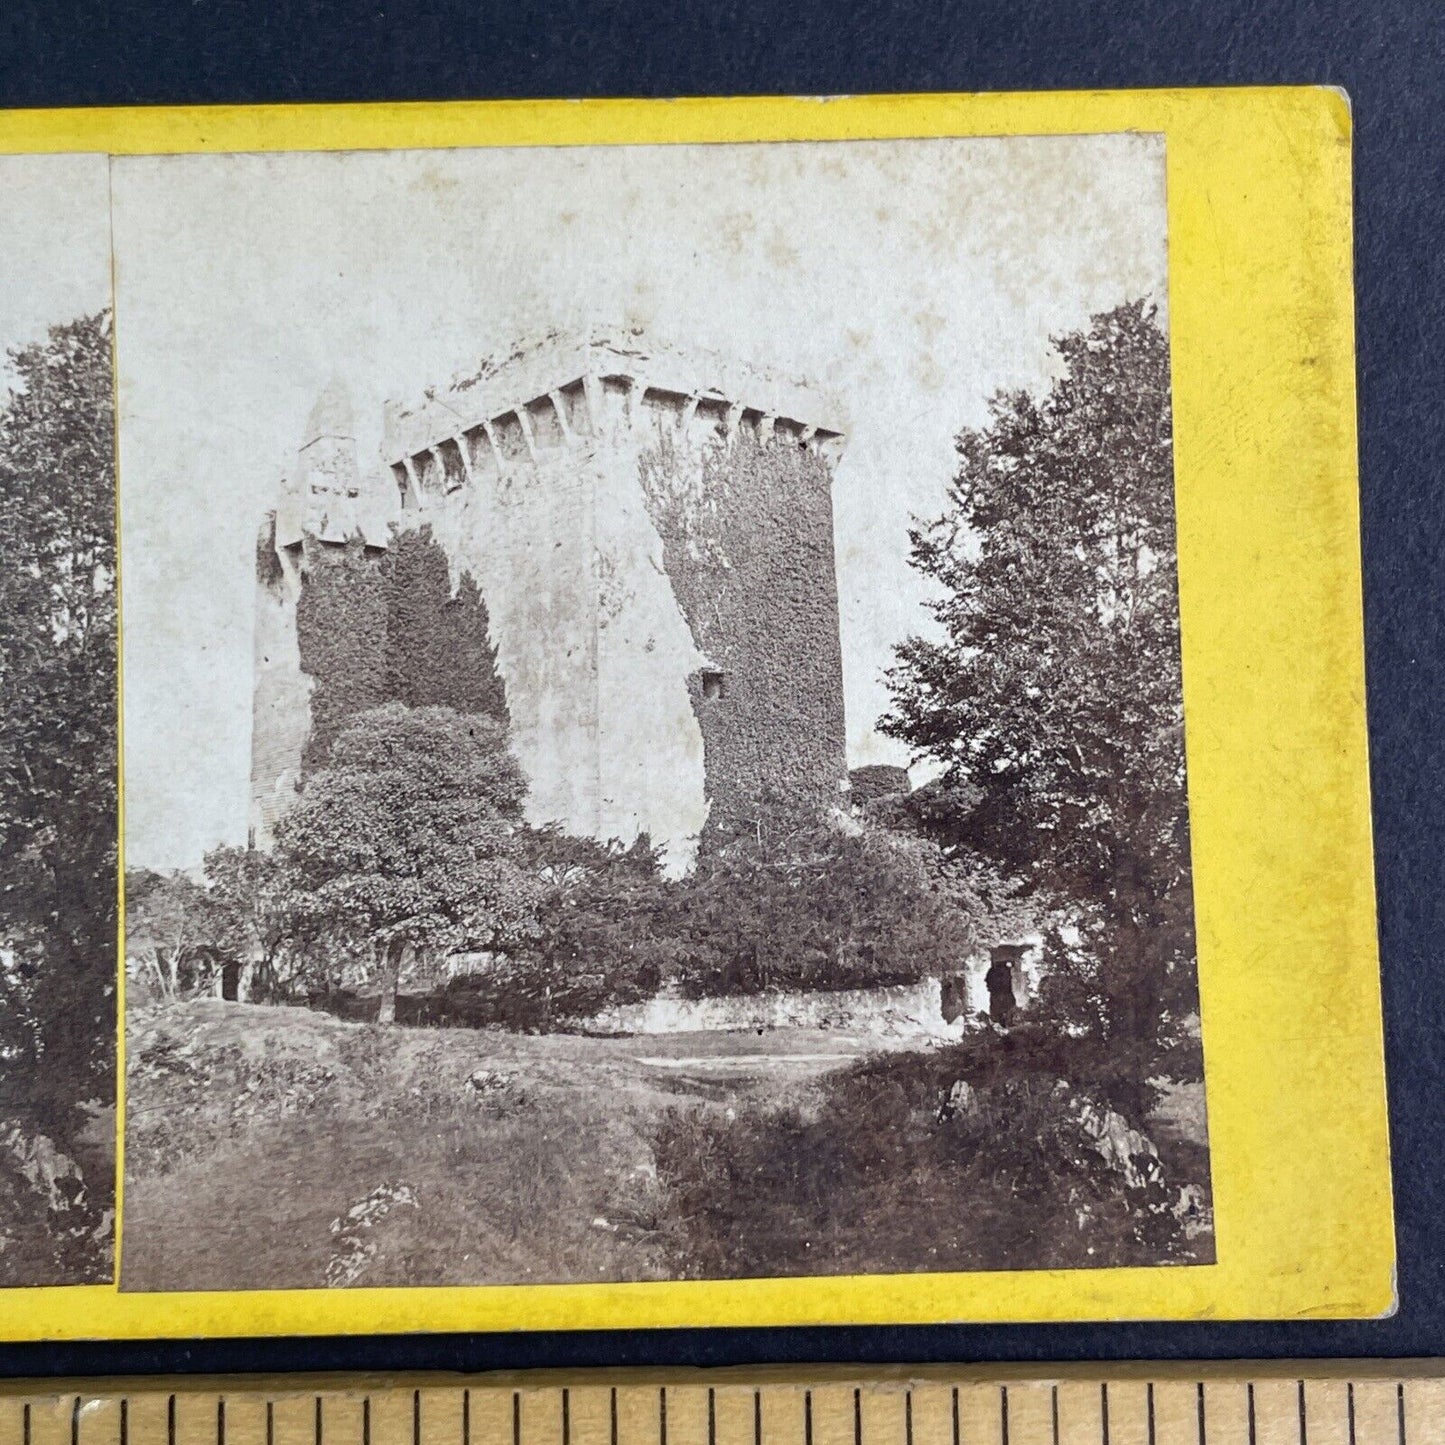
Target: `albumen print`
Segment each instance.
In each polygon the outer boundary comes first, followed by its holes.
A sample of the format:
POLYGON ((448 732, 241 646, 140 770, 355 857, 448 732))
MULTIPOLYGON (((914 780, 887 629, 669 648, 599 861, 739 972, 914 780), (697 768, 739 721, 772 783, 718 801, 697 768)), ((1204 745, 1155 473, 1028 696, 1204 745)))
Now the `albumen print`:
POLYGON ((0 156, 0 675, 0 1218, 0 1287, 109 1283, 113 1277, 118 874, 115 468, 107 159, 102 156, 0 156))
POLYGON ((1214 1260, 1179 667, 1163 139, 1136 134, 885 142, 115 158, 111 165, 125 600, 126 1149, 121 1288, 172 1291, 660 1280, 1190 1264, 1214 1260))

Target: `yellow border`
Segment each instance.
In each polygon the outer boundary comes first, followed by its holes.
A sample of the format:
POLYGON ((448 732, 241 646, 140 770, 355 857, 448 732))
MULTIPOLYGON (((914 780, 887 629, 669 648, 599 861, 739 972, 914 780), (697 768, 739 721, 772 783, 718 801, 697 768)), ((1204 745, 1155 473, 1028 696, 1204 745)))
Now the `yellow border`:
POLYGON ((1350 213, 1350 113, 1342 95, 1322 88, 1257 90, 731 100, 611 101, 25 112, 0 115, 0 151, 136 153, 306 149, 721 142, 1154 131, 1166 136, 1181 602, 1194 867, 1219 1263, 1211 1267, 645 1284, 139 1295, 98 1287, 0 1292, 0 1338, 152 1337, 646 1326, 1169 1318, 1360 1317, 1393 1306, 1393 1247, 1368 794, 1357 494, 1350 213))

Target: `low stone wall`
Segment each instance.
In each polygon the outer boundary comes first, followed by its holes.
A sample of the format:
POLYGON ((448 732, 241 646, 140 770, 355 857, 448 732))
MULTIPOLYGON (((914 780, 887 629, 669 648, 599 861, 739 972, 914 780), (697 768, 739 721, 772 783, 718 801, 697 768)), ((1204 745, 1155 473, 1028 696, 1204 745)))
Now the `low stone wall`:
POLYGON ((951 1023, 944 1019, 940 980, 931 977, 916 984, 857 990, 776 993, 694 999, 665 996, 604 1011, 583 1025, 585 1032, 617 1034, 653 1034, 778 1030, 792 1028, 852 1030, 885 1037, 959 1038, 969 1024, 966 1015, 951 1023))

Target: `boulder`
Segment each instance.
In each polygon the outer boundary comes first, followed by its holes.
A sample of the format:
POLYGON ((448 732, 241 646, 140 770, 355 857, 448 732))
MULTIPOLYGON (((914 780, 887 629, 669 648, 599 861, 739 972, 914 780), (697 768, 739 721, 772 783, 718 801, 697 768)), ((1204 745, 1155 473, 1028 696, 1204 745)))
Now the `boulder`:
POLYGON ((941 1102, 937 1112, 937 1121, 942 1123, 959 1116, 967 1117, 977 1113, 979 1106, 978 1091, 968 1081, 960 1079, 953 1082, 941 1102))
POLYGON ((1125 1117, 1084 1095, 1073 1093, 1065 1081, 1059 1081, 1054 1094, 1067 1098, 1067 1114, 1078 1125, 1095 1150, 1110 1168, 1121 1175, 1127 1187, 1136 1189, 1162 1184, 1163 1172, 1157 1149, 1149 1138, 1129 1125, 1125 1117))

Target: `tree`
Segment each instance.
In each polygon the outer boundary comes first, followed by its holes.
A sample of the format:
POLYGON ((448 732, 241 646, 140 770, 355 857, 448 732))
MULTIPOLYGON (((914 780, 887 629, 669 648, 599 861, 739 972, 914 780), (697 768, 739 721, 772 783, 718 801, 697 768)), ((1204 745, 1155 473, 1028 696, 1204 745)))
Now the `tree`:
POLYGON ((334 741, 325 767, 312 774, 296 803, 277 826, 277 857, 294 879, 298 912, 358 930, 366 939, 381 986, 380 1020, 394 1021, 396 986, 404 961, 417 957, 434 960, 469 949, 507 952, 535 931, 535 910, 544 885, 528 867, 521 814, 526 782, 508 748, 504 727, 493 718, 440 707, 411 708, 391 702, 348 718, 334 741))
POLYGON ((1061 373, 1041 400, 1020 391, 993 398, 988 424, 957 437, 959 464, 944 515, 911 531, 913 565, 941 590, 930 606, 942 637, 912 637, 900 646, 888 676, 894 704, 881 729, 943 765, 937 827, 950 842, 975 847, 1033 888, 1071 902, 1082 923, 1068 959, 1074 1001, 1092 999, 1090 1023, 1109 1037, 1152 1056, 1194 1003, 1192 918, 1178 631, 1168 346, 1153 307, 1136 300, 1094 318, 1088 329, 1055 339, 1061 373))
POLYGON ((209 909, 217 945, 232 961, 253 967, 252 987, 255 994, 265 999, 284 994, 305 962, 304 952, 296 946, 295 903, 288 874, 275 855, 254 849, 225 845, 206 853, 203 863, 209 909))
POLYGON ((128 958, 147 967, 158 995, 175 999, 196 988, 214 957, 214 921, 206 889, 182 872, 166 873, 149 870, 128 870, 126 877, 126 947, 128 958))
MULTIPOLYGON (((117 727, 114 426, 109 315, 103 313, 50 329, 47 340, 10 352, 12 387, 0 413, 0 674, 4 700, 0 723, 0 938, 5 956, 0 1044, 6 1083, 6 1115, 70 1147, 87 1122, 87 1108, 114 1102, 117 929, 117 727)), ((105 1270, 109 1245, 93 1240, 78 1246, 66 1266, 76 1278, 105 1270)), ((110 1199, 111 1181, 97 1177, 88 1193, 98 1217, 110 1199)))

